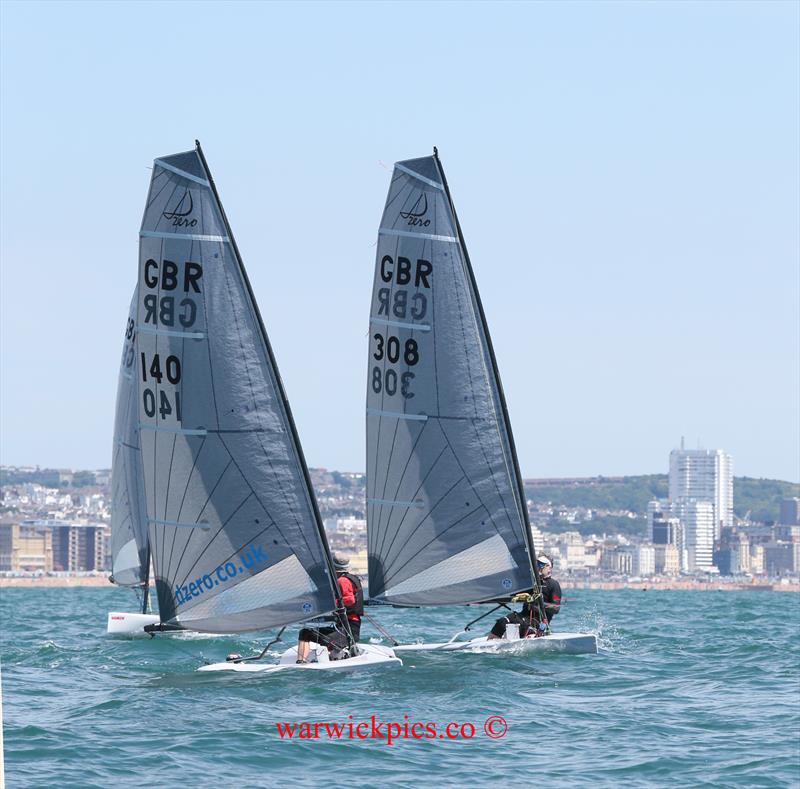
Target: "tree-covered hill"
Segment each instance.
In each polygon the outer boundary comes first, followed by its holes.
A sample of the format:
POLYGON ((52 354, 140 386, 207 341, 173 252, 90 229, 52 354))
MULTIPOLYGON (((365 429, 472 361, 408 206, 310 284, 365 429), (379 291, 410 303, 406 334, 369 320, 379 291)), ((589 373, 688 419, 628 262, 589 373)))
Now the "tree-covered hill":
MULTIPOLYGON (((605 477, 552 480, 525 480, 527 498, 539 504, 549 503, 559 506, 588 508, 606 510, 627 510, 638 513, 645 513, 648 500, 655 498, 666 498, 668 494, 668 475, 660 474, 609 478, 605 477)), ((758 521, 774 521, 778 519, 781 497, 800 497, 800 485, 778 480, 734 477, 734 512, 741 518, 749 512, 752 519, 758 521)))

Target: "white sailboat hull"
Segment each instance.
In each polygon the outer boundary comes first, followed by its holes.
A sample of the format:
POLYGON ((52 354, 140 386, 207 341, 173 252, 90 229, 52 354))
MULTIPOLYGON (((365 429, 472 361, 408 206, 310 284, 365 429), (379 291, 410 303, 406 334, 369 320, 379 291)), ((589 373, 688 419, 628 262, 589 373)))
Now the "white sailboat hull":
POLYGON ((597 637, 593 634, 563 632, 535 638, 513 639, 489 639, 485 636, 463 641, 454 641, 435 643, 425 643, 398 645, 393 648, 398 653, 445 651, 478 652, 494 652, 509 651, 517 653, 526 652, 553 652, 567 654, 596 654, 598 650, 597 645, 597 637))
POLYGON ((346 671, 389 667, 402 665, 402 661, 395 655, 392 649, 381 645, 359 644, 360 655, 342 660, 330 661, 327 648, 312 642, 308 663, 296 664, 297 652, 294 646, 282 655, 277 663, 267 663, 255 661, 236 663, 229 661, 202 666, 196 670, 202 672, 227 671, 249 673, 270 674, 282 671, 346 671))
POLYGON ((157 624, 160 620, 159 616, 147 614, 124 612, 109 612, 107 623, 107 634, 112 635, 126 635, 130 636, 135 635, 143 636, 148 635, 144 630, 145 625, 157 624))

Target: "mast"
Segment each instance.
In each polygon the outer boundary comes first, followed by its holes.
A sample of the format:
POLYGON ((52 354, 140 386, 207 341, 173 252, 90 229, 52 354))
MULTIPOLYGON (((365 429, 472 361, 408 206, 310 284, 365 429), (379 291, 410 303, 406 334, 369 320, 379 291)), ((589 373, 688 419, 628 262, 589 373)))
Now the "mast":
POLYGON ((541 592, 541 583, 536 562, 536 555, 527 510, 527 503, 506 401, 491 337, 465 241, 446 178, 438 153, 438 149, 434 146, 433 157, 442 180, 446 197, 455 222, 472 296, 476 306, 486 341, 495 382, 497 389, 514 468, 518 505, 528 548, 528 556, 534 585, 536 604, 543 622, 545 615, 541 592))
POLYGON ((149 530, 148 533, 148 537, 146 555, 146 560, 144 578, 143 596, 142 603, 142 614, 147 614, 148 612, 150 591, 150 576, 149 572, 151 559, 151 553, 149 537, 149 530))
MULTIPOLYGON (((196 149, 222 217, 234 254, 238 270, 248 295, 275 378, 276 385, 288 422, 296 455, 306 484, 307 495, 312 507, 315 523, 323 548, 331 587, 338 610, 344 611, 344 605, 341 598, 336 573, 319 508, 293 416, 267 332, 253 291, 229 222, 199 140, 195 140, 196 149)), ((346 625, 349 642, 353 643, 352 635, 346 625)), ((347 623, 347 617, 343 616, 343 621, 347 623)))

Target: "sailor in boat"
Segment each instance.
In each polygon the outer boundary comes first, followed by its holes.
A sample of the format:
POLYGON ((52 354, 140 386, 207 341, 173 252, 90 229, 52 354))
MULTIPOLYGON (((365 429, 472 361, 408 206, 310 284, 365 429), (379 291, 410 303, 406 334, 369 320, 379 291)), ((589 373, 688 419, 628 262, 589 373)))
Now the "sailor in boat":
POLYGON ((350 642, 347 630, 352 634, 353 643, 358 643, 360 636, 361 619, 364 613, 363 587, 359 578, 349 572, 350 565, 347 557, 336 552, 332 556, 341 598, 346 614, 346 621, 342 621, 344 617, 338 613, 334 615, 334 623, 331 627, 313 628, 303 628, 299 634, 297 652, 298 656, 297 663, 306 663, 310 650, 310 641, 327 647, 332 659, 342 659, 350 656, 348 648, 350 642))
POLYGON ((508 623, 519 624, 519 638, 532 637, 546 633, 548 625, 554 616, 559 612, 562 595, 559 582, 552 577, 552 561, 546 555, 540 555, 537 560, 538 569, 546 620, 540 623, 537 607, 533 605, 532 591, 515 596, 515 601, 520 599, 524 601, 522 610, 498 619, 488 635, 488 639, 499 639, 504 637, 508 623))

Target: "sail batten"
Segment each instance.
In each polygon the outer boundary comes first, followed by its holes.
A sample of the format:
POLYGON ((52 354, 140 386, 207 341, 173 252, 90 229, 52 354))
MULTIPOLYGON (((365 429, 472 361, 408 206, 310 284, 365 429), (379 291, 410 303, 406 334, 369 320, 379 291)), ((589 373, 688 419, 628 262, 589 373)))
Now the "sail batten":
POLYGON ((369 374, 367 396, 367 452, 368 546, 371 596, 399 605, 427 605, 476 602, 499 598, 533 586, 532 554, 526 510, 520 509, 514 451, 491 347, 458 222, 438 160, 435 156, 397 163, 380 225, 370 320, 369 374), (391 501, 416 502, 415 507, 392 507, 391 501))
POLYGON ((138 339, 138 421, 143 463, 149 533, 162 623, 211 632, 237 632, 285 625, 336 609, 330 557, 296 433, 265 330, 214 184, 199 148, 156 160, 141 230, 137 316, 142 330, 138 339))

